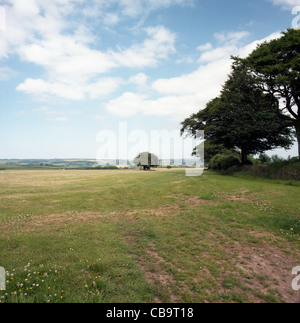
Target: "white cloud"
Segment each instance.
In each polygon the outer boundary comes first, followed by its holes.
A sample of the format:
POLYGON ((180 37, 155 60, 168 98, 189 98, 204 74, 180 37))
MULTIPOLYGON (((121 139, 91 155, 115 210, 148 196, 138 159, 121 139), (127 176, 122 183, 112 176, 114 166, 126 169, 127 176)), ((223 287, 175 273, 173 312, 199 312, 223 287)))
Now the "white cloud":
MULTIPOLYGON (((37 36, 41 39, 48 39, 52 34, 52 39, 59 35, 63 35, 67 31, 70 35, 70 26, 76 35, 76 31, 81 29, 85 19, 90 21, 89 27, 91 28, 97 24, 102 25, 115 26, 123 19, 139 18, 146 15, 155 10, 172 6, 192 6, 195 0, 90 0, 90 1, 76 0, 5 0, 1 7, 5 12, 7 23, 7 27, 4 34, 1 31, 0 44, 0 58, 4 57, 13 52, 20 46, 26 44, 35 43, 37 36), (82 19, 82 23, 78 22, 78 13, 82 19)), ((91 37, 93 34, 92 30, 86 30, 85 37, 91 37)))
POLYGON ((142 73, 139 73, 135 75, 130 77, 128 81, 130 83, 132 83, 136 85, 138 89, 139 90, 143 91, 143 90, 147 89, 148 85, 148 76, 146 74, 142 73))
POLYGON ((228 45, 235 45, 239 43, 242 40, 249 36, 249 32, 245 31, 240 31, 236 32, 229 32, 215 33, 215 37, 218 41, 222 43, 226 43, 228 47, 228 45))
POLYGON ((146 98, 147 99, 145 95, 136 94, 128 92, 126 92, 120 97, 114 100, 109 101, 108 103, 104 105, 107 110, 111 113, 122 117, 128 117, 133 115, 137 113, 141 110, 141 105, 146 103, 145 102, 146 98))
POLYGON ((127 16, 131 18, 134 18, 138 16, 143 15, 150 13, 150 12, 161 8, 165 8, 176 5, 185 6, 189 6, 193 5, 194 1, 195 0, 115 0, 111 2, 117 2, 120 9, 122 15, 127 16))
POLYGON ((172 115, 176 118, 179 114, 181 116, 183 111, 192 113, 195 107, 199 103, 197 99, 197 95, 193 96, 168 96, 157 99, 157 100, 150 98, 146 95, 127 92, 118 98, 110 101, 106 104, 104 106, 109 112, 115 115, 123 117, 129 117, 134 115, 138 113, 142 113, 146 115, 159 116, 167 116, 172 115))
POLYGON ((146 28, 145 31, 149 37, 141 44, 136 44, 129 48, 120 48, 118 52, 114 51, 110 51, 109 54, 117 66, 134 67, 138 67, 140 68, 150 66, 154 66, 158 64, 159 59, 163 59, 168 57, 168 55, 175 52, 174 44, 176 38, 175 34, 171 32, 162 26, 159 26, 154 28, 146 28))
POLYGON ((280 38, 282 35, 282 33, 280 32, 276 32, 274 33, 273 33, 261 40, 257 40, 252 42, 252 43, 246 45, 241 48, 239 48, 238 53, 239 56, 244 57, 248 56, 252 51, 256 49, 258 45, 264 42, 268 42, 272 40, 280 38))
MULTIPOLYGON (((122 20, 143 17, 151 11, 176 5, 188 6, 193 4, 194 0, 110 0, 92 0, 82 6, 83 0, 30 0, 26 1, 22 0, 7 0, 5 6, 7 18, 7 31, 1 34, 0 41, 0 58, 15 54, 19 55, 22 61, 40 66, 44 71, 43 75, 36 78, 29 76, 18 86, 17 90, 39 99, 60 98, 68 100, 78 100, 105 98, 118 90, 121 85, 126 83, 124 79, 104 75, 117 68, 143 68, 156 66, 175 52, 176 35, 164 26, 141 28, 137 34, 145 38, 137 42, 115 48, 96 48, 92 27, 100 21, 110 27, 117 25, 122 20), (91 18, 90 29, 76 20, 78 13, 91 18)), ((139 113, 150 115, 172 115, 178 118, 197 111, 218 94, 230 70, 230 54, 246 56, 260 41, 245 45, 249 33, 245 31, 225 32, 214 34, 219 46, 214 49, 210 42, 196 48, 201 52, 198 62, 199 66, 194 72, 176 77, 155 80, 150 87, 146 73, 138 73, 128 79, 127 83, 137 84, 139 94, 128 92, 104 105, 109 112, 125 117, 139 113), (155 99, 141 93, 147 89, 152 91, 159 98, 155 99)), ((278 4, 285 1, 274 1, 278 4)), ((191 63, 191 56, 187 58, 191 63)))
POLYGON ((106 15, 105 13, 104 20, 104 24, 109 26, 113 26, 118 24, 119 22, 119 16, 117 14, 113 13, 107 13, 106 15))
POLYGON ((222 55, 221 59, 218 58, 208 64, 202 65, 194 72, 177 77, 168 79, 160 79, 156 81, 152 84, 153 89, 162 94, 169 95, 182 95, 200 93, 205 93, 205 96, 217 94, 215 90, 216 86, 215 84, 218 84, 217 88, 219 88, 219 84, 226 80, 226 76, 230 71, 230 59, 228 56, 224 59, 222 55))
POLYGON ((24 83, 20 84, 17 88, 17 90, 34 96, 36 98, 42 100, 47 100, 51 97, 59 97, 64 99, 75 100, 83 100, 85 97, 81 87, 77 85, 78 86, 69 86, 64 84, 58 83, 52 83, 45 81, 42 79, 35 79, 27 78, 24 83))
POLYGON ((162 97, 154 99, 148 95, 129 93, 125 93, 118 98, 110 101, 103 106, 111 113, 123 117, 128 117, 138 113, 147 115, 166 116, 170 116, 174 119, 179 121, 205 107, 210 100, 219 95, 223 85, 226 80, 231 68, 231 61, 230 56, 235 55, 245 57, 251 53, 259 43, 280 37, 280 33, 275 33, 263 39, 244 45, 239 44, 244 43, 244 39, 249 33, 234 33, 224 34, 224 37, 217 36, 222 42, 222 46, 211 49, 211 46, 207 46, 207 51, 201 54, 199 61, 199 66, 197 70, 191 73, 172 78, 158 79, 152 83, 152 89, 162 97))
POLYGON ((102 98, 107 96, 116 91, 119 86, 123 82, 121 78, 102 78, 97 81, 97 82, 87 85, 85 89, 83 87, 83 90, 85 90, 87 97, 91 98, 92 99, 102 98))
POLYGON ((14 4, 16 14, 29 17, 35 16, 39 14, 40 10, 35 0, 28 0, 24 1, 20 0, 12 0, 13 6, 14 4))
POLYGON ((122 81, 118 78, 104 78, 100 79, 96 82, 90 83, 71 82, 66 84, 62 83, 48 82, 41 79, 29 79, 24 80, 26 81, 17 87, 17 90, 34 96, 36 98, 44 101, 52 98, 50 97, 58 97, 64 99, 78 101, 86 99, 91 99, 102 98, 107 96, 115 91, 118 87, 122 81))
POLYGON ((197 48, 197 50, 202 51, 204 51, 211 50, 213 47, 211 43, 207 43, 203 45, 202 45, 197 48))
POLYGON ((58 35, 36 43, 22 46, 17 50, 24 61, 34 63, 43 67, 47 72, 47 80, 39 79, 28 79, 17 87, 17 90, 39 97, 49 95, 71 100, 82 100, 86 98, 90 98, 94 99, 108 95, 115 91, 122 82, 119 78, 107 78, 94 82, 92 80, 99 75, 107 72, 114 68, 121 67, 140 67, 155 66, 160 59, 164 59, 171 53, 175 51, 174 47, 175 35, 161 26, 154 28, 148 28, 144 30, 149 37, 141 44, 136 44, 129 48, 121 49, 114 51, 102 52, 98 50, 91 49, 83 43, 69 36, 58 35))
POLYGON ((106 54, 99 51, 88 48, 86 45, 69 36, 56 35, 58 36, 49 38, 44 41, 37 42, 33 44, 21 46, 18 50, 19 54, 24 61, 30 62, 41 66, 45 68, 50 78, 57 81, 68 82, 76 80, 77 81, 86 81, 95 76, 106 72, 111 68, 115 66, 115 64, 106 54))
POLYGON ((242 47, 242 46, 246 39, 249 35, 249 33, 245 31, 238 31, 240 32, 215 33, 215 38, 220 42, 220 46, 216 48, 208 48, 200 57, 198 61, 200 63, 204 63, 215 62, 231 56, 229 55, 236 55, 242 47))
MULTIPOLYGON (((5 58, 12 54, 18 54, 22 61, 32 63, 43 68, 45 72, 44 77, 36 78, 29 77, 16 89, 37 98, 42 99, 56 96, 60 98, 71 100, 82 100, 88 98, 94 99, 104 97, 115 91, 122 82, 116 78, 99 79, 101 75, 119 67, 142 68, 156 65, 175 51, 174 45, 176 36, 163 26, 144 28, 138 32, 145 35, 144 40, 129 46, 112 49, 95 49, 93 45, 95 41, 92 31, 75 20, 76 15, 81 12, 82 0, 55 0, 51 1, 39 0, 21 0, 7 0, 5 7, 8 23, 7 30, 0 39, 0 57, 5 58)), ((85 15, 92 15, 92 9, 101 16, 94 16, 93 24, 100 19, 106 24, 111 26, 117 24, 121 15, 141 15, 144 10, 149 11, 173 5, 181 5, 192 4, 190 0, 138 1, 115 1, 94 0, 85 4, 85 15), (117 8, 116 12, 110 12, 111 8, 117 8)))
POLYGON ((176 60, 177 65, 178 64, 182 64, 182 63, 186 64, 190 64, 194 63, 194 58, 191 56, 185 56, 181 58, 176 60))
POLYGON ((282 7, 282 9, 289 10, 296 6, 299 6, 300 4, 299 0, 268 0, 271 2, 275 5, 282 7))

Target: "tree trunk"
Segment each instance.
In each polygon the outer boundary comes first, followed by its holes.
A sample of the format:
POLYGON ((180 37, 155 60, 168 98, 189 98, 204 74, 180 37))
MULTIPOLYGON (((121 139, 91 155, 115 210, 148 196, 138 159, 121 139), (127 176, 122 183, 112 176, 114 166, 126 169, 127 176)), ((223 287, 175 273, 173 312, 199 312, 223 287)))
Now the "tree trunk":
POLYGON ((246 150, 242 149, 241 156, 242 154, 242 164, 245 165, 249 164, 248 157, 248 152, 246 150))
POLYGON ((295 126, 296 132, 296 136, 298 144, 298 157, 300 161, 300 120, 298 120, 298 124, 297 122, 295 126))
POLYGON ((296 137, 297 135, 298 147, 298 157, 300 162, 300 129, 298 132, 297 130, 296 137))

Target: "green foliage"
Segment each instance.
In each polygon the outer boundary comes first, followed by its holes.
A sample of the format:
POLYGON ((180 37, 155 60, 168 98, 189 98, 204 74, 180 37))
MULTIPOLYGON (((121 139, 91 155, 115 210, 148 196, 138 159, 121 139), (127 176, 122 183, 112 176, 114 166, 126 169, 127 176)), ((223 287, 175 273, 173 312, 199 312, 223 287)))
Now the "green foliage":
POLYGON ((242 164, 248 164, 247 155, 261 153, 279 147, 289 148, 292 144, 292 132, 290 128, 291 124, 287 121, 283 120, 274 112, 274 108, 278 102, 273 96, 267 95, 260 89, 255 86, 255 80, 248 72, 241 60, 237 58, 233 58, 232 73, 224 86, 220 97, 215 98, 208 103, 205 109, 200 111, 189 118, 182 122, 182 135, 187 131, 195 136, 198 130, 205 130, 205 139, 209 140, 209 144, 223 147, 230 150, 241 150, 242 164))
POLYGON ((270 158, 267 154, 263 153, 259 155, 258 161, 262 164, 266 164, 270 162, 271 160, 271 156, 270 158))
POLYGON ((295 181, 300 181, 300 163, 297 157, 285 159, 277 155, 270 157, 264 154, 260 155, 258 159, 253 159, 253 166, 235 167, 230 168, 230 173, 242 173, 266 178, 282 180, 295 181))
POLYGON ((290 29, 282 33, 282 37, 259 45, 246 59, 242 60, 249 71, 255 78, 255 83, 258 88, 262 89, 274 97, 283 99, 284 106, 277 104, 274 110, 282 119, 291 122, 296 131, 299 147, 299 159, 300 157, 300 116, 299 112, 300 106, 300 94, 299 90, 300 86, 300 29, 290 29))
POLYGON ((233 150, 229 150, 224 147, 224 145, 220 144, 216 144, 212 139, 208 139, 203 143, 202 143, 197 147, 194 150, 193 155, 196 156, 197 156, 197 150, 202 148, 205 152, 204 157, 204 162, 206 166, 209 166, 211 159, 215 156, 219 154, 228 154, 236 152, 233 150), (203 145, 205 147, 200 147, 203 145))
POLYGON ((300 78, 300 30, 290 29, 282 33, 282 37, 259 45, 244 62, 256 76, 256 82, 268 92, 288 99, 286 102, 286 109, 290 112, 293 117, 296 117, 291 109, 294 105, 298 106, 297 98, 299 98, 300 78))
POLYGON ((240 165, 240 160, 238 156, 236 154, 232 153, 228 153, 226 154, 218 154, 211 159, 210 164, 210 168, 214 169, 215 170, 226 170, 233 166, 237 166, 240 165))
POLYGON ((134 159, 133 163, 138 167, 144 167, 144 169, 149 169, 152 167, 158 167, 159 165, 159 158, 154 154, 152 154, 148 152, 143 152, 145 153, 141 153, 134 159))

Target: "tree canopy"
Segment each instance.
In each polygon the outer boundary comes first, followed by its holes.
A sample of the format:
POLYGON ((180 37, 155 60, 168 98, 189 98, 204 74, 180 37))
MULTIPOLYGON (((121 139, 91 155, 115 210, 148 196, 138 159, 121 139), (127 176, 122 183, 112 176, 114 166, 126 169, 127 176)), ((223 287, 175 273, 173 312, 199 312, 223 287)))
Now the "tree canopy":
POLYGON ((153 167, 158 167, 159 165, 159 158, 154 154, 152 154, 148 152, 143 152, 145 153, 141 153, 134 159, 133 163, 138 167, 143 167, 145 171, 146 170, 150 170, 153 167))
POLYGON ((243 164, 248 162, 247 155, 261 153, 277 147, 283 147, 288 148, 292 143, 291 131, 289 127, 291 126, 290 121, 281 119, 274 111, 274 105, 278 105, 278 100, 273 95, 267 94, 261 89, 255 86, 255 78, 248 73, 246 68, 242 61, 237 58, 233 58, 232 72, 224 86, 220 96, 212 100, 207 104, 206 108, 193 115, 182 123, 182 134, 188 131, 195 135, 198 130, 205 130, 205 139, 209 139, 210 145, 218 145, 230 150, 240 150, 243 164))
POLYGON ((300 158, 300 82, 300 29, 289 29, 282 33, 282 37, 259 45, 247 58, 243 60, 243 63, 251 74, 255 79, 255 85, 262 90, 280 100, 277 104, 273 106, 275 112, 284 120, 290 121, 295 129, 298 141, 299 153, 299 160, 300 158))

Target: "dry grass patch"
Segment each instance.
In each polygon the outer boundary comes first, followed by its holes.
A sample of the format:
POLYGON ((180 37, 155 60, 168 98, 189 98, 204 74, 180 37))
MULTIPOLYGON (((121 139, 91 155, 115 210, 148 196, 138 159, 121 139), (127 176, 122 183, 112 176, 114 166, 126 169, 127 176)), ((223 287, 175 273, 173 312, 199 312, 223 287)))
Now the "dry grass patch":
POLYGON ((195 207, 203 205, 220 205, 221 203, 213 201, 208 200, 204 200, 197 196, 187 196, 181 193, 177 194, 174 194, 166 197, 169 198, 173 198, 177 199, 182 203, 187 204, 193 207, 195 207))
POLYGON ((138 215, 142 215, 141 214, 148 216, 147 215, 162 217, 169 217, 178 215, 180 212, 180 208, 179 206, 175 204, 176 205, 165 205, 160 208, 156 209, 143 209, 139 210, 131 211, 125 213, 126 217, 131 218, 131 219, 138 215))
MULTIPOLYGON (((176 285, 176 281, 174 279, 171 274, 167 273, 161 266, 166 262, 163 258, 159 256, 157 252, 154 251, 149 248, 144 249, 151 260, 150 262, 146 261, 139 260, 138 265, 148 283, 161 289, 161 291, 164 290, 167 292, 169 299, 170 303, 175 303, 179 302, 178 296, 173 293, 173 289, 176 285)), ((160 295, 156 295, 155 300, 156 303, 164 303, 165 299, 160 295)))
POLYGON ((186 292, 192 294, 191 289, 183 282, 179 282, 175 279, 171 273, 167 272, 166 267, 170 267, 175 268, 173 264, 167 261, 157 253, 156 249, 156 245, 153 243, 149 243, 145 250, 147 256, 143 259, 139 258, 137 262, 140 269, 148 283, 155 287, 156 291, 155 302, 158 303, 170 302, 171 303, 177 303, 181 302, 181 296, 182 292, 186 292))
MULTIPOLYGON (((235 292, 240 292, 240 285, 244 286, 251 293, 248 293, 249 301, 257 303, 268 301, 274 301, 278 300, 289 303, 300 303, 300 295, 292 290, 291 282, 294 277, 291 275, 292 269, 300 264, 300 254, 299 250, 287 252, 283 245, 281 248, 274 243, 278 238, 277 236, 268 232, 260 232, 252 231, 248 233, 248 238, 252 236, 256 241, 256 243, 246 243, 242 241, 231 241, 223 243, 221 246, 233 264, 237 269, 239 273, 232 273, 241 283, 234 287, 235 292)), ((224 235, 224 242, 226 238, 224 235)), ((217 234, 220 235, 219 231, 217 234)))
POLYGON ((103 215, 96 213, 82 213, 68 212, 63 214, 53 214, 41 216, 31 215, 19 216, 7 222, 0 225, 0 233, 4 235, 7 234, 19 232, 31 232, 40 231, 44 232, 56 230, 65 225, 71 223, 75 223, 79 221, 84 222, 100 219, 104 217, 103 215))

